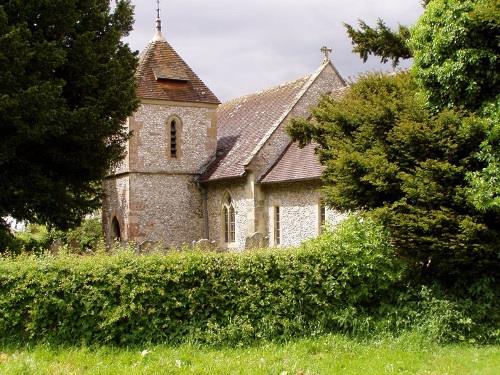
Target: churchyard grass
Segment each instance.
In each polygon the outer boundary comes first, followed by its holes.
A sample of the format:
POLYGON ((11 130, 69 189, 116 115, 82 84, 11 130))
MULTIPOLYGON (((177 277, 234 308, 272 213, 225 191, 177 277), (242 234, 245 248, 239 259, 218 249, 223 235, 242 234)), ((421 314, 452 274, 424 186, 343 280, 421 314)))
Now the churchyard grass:
POLYGON ((440 345, 424 339, 420 335, 410 333, 396 338, 373 338, 368 341, 349 338, 343 335, 332 335, 292 341, 284 344, 268 343, 248 347, 216 348, 184 344, 180 346, 147 346, 131 348, 95 347, 62 347, 43 345, 31 347, 5 347, 0 349, 0 374, 16 375, 21 374, 93 374, 128 374, 285 374, 289 375, 304 374, 372 374, 458 374, 497 374, 500 367, 500 346, 478 346, 468 343, 448 345, 440 345))

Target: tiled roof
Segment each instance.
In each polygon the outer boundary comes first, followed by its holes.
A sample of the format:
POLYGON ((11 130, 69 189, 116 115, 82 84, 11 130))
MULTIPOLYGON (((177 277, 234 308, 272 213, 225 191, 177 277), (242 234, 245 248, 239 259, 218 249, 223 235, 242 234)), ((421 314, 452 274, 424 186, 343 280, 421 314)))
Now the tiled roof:
POLYGON ((142 99, 153 99, 175 101, 208 103, 219 104, 219 100, 191 69, 170 45, 167 41, 160 37, 152 40, 140 56, 138 68, 136 72, 137 88, 138 97, 142 99))
POLYGON ((219 106, 217 114, 218 118, 218 147, 216 159, 201 176, 200 181, 209 181, 243 176, 245 172, 245 165, 248 158, 262 140, 269 132, 272 126, 281 120, 291 109, 301 95, 311 76, 308 76, 270 89, 233 100, 219 106))
POLYGON ((287 182, 305 180, 320 179, 324 167, 320 163, 315 151, 316 144, 310 143, 303 148, 299 148, 298 143, 294 142, 289 145, 275 164, 260 181, 263 183, 272 183, 287 182))

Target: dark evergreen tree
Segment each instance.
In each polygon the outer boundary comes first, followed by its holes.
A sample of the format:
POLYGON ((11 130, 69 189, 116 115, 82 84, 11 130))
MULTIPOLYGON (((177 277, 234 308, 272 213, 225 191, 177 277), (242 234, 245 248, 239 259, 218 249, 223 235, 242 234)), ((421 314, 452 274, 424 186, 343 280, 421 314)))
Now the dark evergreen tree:
POLYGON ((348 34, 354 47, 353 52, 358 53, 365 63, 370 55, 374 55, 381 58, 381 62, 385 63, 391 61, 394 68, 398 65, 401 59, 408 59, 412 57, 412 53, 408 45, 408 41, 410 37, 410 31, 407 26, 400 25, 397 31, 392 30, 385 24, 383 20, 379 19, 375 28, 372 28, 363 21, 359 21, 359 29, 355 29, 352 25, 344 24, 348 34))
POLYGON ((133 22, 133 8, 128 0, 118 0, 112 11, 108 0, 5 0, 0 2, 0 217, 10 215, 17 219, 49 224, 64 228, 75 225, 82 216, 100 205, 101 183, 108 170, 124 157, 124 141, 129 137, 122 123, 137 107, 134 76, 137 60, 136 56, 121 39, 130 32, 133 22))
MULTIPOLYGON (((397 30, 393 30, 387 26, 383 20, 378 19, 376 27, 371 27, 360 19, 358 29, 348 24, 344 24, 353 45, 353 52, 358 53, 365 63, 370 55, 378 56, 384 64, 391 60, 393 67, 397 66, 401 60, 412 58, 413 54, 411 49, 408 44, 411 35, 409 27, 400 24, 397 30)), ((432 0, 424 0, 421 2, 424 7, 432 0)))
POLYGON ((317 142, 320 159, 325 168, 323 175, 325 199, 329 205, 340 210, 365 210, 383 220, 390 232, 392 240, 402 257, 428 277, 449 282, 464 278, 473 279, 482 275, 493 275, 496 271, 500 246, 500 215, 479 210, 469 203, 466 192, 468 173, 480 170, 486 165, 477 159, 476 155, 487 136, 487 128, 483 119, 471 113, 449 109, 434 114, 429 110, 410 73, 394 75, 371 74, 361 78, 339 99, 325 97, 313 112, 312 120, 294 120, 289 128, 292 138, 304 144, 311 141, 317 142))

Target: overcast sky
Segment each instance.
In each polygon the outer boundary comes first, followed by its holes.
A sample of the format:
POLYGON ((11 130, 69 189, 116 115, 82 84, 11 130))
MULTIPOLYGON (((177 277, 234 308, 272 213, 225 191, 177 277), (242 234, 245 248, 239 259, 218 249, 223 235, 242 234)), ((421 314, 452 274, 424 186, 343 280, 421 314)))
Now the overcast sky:
MULTIPOLYGON (((413 24, 423 10, 418 0, 204 0, 161 0, 163 31, 166 38, 189 65, 222 101, 253 92, 312 73, 321 64, 323 56, 319 50, 324 45, 333 48, 332 61, 344 78, 352 78, 362 72, 375 69, 391 70, 390 64, 380 65, 376 57, 369 59, 365 65, 357 55, 351 53, 352 47, 342 23, 356 24, 359 18, 373 26, 379 16, 390 25, 413 24)), ((127 40, 134 50, 142 50, 154 34, 156 0, 131 0, 135 5, 135 27, 127 40)))

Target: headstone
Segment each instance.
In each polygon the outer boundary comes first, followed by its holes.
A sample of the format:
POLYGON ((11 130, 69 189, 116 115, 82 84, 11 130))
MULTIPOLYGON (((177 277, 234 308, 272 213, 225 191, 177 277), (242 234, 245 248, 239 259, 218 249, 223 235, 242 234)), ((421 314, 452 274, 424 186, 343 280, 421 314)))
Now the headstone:
POLYGON ((246 238, 245 244, 245 248, 248 249, 265 248, 269 246, 269 237, 261 233, 255 232, 257 233, 254 233, 250 236, 246 238))

